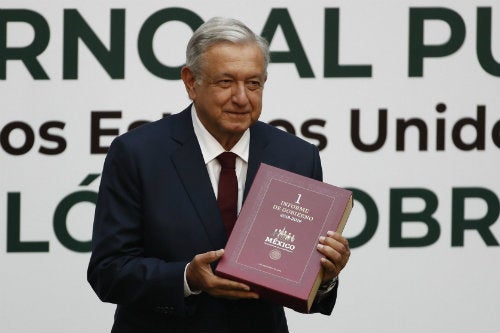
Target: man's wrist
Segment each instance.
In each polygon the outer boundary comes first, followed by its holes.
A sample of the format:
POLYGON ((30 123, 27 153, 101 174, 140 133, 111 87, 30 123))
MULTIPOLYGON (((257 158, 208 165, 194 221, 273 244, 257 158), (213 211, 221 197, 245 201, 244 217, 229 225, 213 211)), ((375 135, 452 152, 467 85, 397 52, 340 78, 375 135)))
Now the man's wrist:
POLYGON ((318 292, 323 293, 323 294, 328 293, 336 286, 338 279, 338 277, 336 277, 332 279, 333 280, 323 282, 320 286, 318 290, 318 292))
POLYGON ((196 295, 201 293, 201 290, 191 290, 187 281, 186 275, 187 267, 189 266, 189 262, 185 267, 184 274, 184 297, 187 297, 192 295, 196 295))

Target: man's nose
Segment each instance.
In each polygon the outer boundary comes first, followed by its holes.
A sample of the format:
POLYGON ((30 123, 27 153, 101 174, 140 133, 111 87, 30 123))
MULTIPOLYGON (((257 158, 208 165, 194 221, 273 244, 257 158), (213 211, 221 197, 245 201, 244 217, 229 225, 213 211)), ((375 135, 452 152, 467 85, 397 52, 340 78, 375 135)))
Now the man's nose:
POLYGON ((232 101, 237 104, 239 105, 243 105, 247 104, 249 100, 247 94, 247 90, 244 82, 237 82, 237 84, 233 87, 232 96, 232 101))

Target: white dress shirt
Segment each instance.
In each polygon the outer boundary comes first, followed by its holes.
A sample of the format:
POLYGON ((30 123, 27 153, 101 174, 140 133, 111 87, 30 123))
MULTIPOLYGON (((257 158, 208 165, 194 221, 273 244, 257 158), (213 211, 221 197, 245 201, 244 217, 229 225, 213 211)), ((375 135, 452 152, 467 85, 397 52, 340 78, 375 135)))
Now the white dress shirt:
MULTIPOLYGON (((206 167, 207 169, 215 196, 217 197, 219 176, 221 168, 221 166, 216 157, 226 151, 221 145, 209 132, 203 125, 197 115, 193 104, 191 111, 192 120, 195 134, 198 140, 206 167)), ((247 173, 249 152, 250 132, 248 128, 237 143, 230 151, 237 155, 235 169, 238 182, 238 206, 237 208, 238 214, 241 209, 243 198, 244 187, 247 173)))
MULTIPOLYGON (((218 197, 218 184, 221 166, 216 157, 226 151, 221 145, 208 131, 201 122, 197 115, 194 104, 191 109, 191 114, 194 131, 198 141, 209 176, 215 196, 218 197)), ((237 143, 230 151, 237 155, 235 168, 238 184, 238 192, 237 211, 240 212, 242 205, 244 189, 248 166, 250 135, 248 128, 237 143)), ((186 271, 188 264, 185 269, 184 276, 184 293, 185 297, 195 294, 199 294, 201 291, 193 291, 190 289, 186 279, 186 271)))

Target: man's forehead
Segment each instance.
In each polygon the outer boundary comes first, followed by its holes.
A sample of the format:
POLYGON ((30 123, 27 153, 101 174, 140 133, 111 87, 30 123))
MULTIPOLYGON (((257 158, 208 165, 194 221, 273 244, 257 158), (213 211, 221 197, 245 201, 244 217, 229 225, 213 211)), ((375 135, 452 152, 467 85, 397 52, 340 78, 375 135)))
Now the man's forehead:
POLYGON ((246 73, 252 76, 261 76, 265 74, 264 63, 264 58, 260 49, 257 44, 252 42, 244 43, 218 43, 213 45, 203 54, 202 69, 203 72, 216 72, 219 74, 234 75, 234 71, 241 73, 246 73))
POLYGON ((203 55, 204 56, 213 54, 218 56, 223 54, 230 57, 238 58, 249 54, 258 55, 259 60, 263 60, 264 58, 261 50, 257 43, 252 41, 246 42, 242 42, 234 43, 225 41, 221 41, 214 44, 207 48, 203 55))

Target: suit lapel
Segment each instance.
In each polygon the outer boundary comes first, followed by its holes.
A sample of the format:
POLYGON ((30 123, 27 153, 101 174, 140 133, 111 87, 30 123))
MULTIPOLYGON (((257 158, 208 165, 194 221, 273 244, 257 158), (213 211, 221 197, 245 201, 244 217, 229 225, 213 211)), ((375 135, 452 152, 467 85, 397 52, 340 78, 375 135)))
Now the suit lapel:
POLYGON ((257 123, 250 128, 250 142, 249 159, 248 166, 247 175, 245 183, 244 198, 245 199, 252 184, 261 162, 266 162, 265 155, 266 148, 268 144, 268 139, 264 131, 260 130, 261 123, 257 123))
POLYGON ((219 211, 217 207, 216 200, 199 145, 193 130, 189 108, 180 114, 179 124, 176 124, 173 139, 179 143, 180 147, 172 156, 172 160, 180 179, 183 184, 190 199, 201 221, 205 231, 208 235, 215 249, 224 247, 227 239, 219 211))
MULTIPOLYGON (((180 114, 172 138, 180 144, 179 148, 172 156, 173 163, 191 201, 196 210, 204 228, 215 248, 221 248, 225 246, 227 239, 219 211, 217 207, 216 200, 199 145, 193 130, 190 112, 190 106, 180 114)), ((261 162, 266 162, 266 150, 269 140, 262 128, 260 123, 257 123, 250 128, 250 145, 247 175, 245 183, 244 198, 245 199, 259 167, 261 162)))

